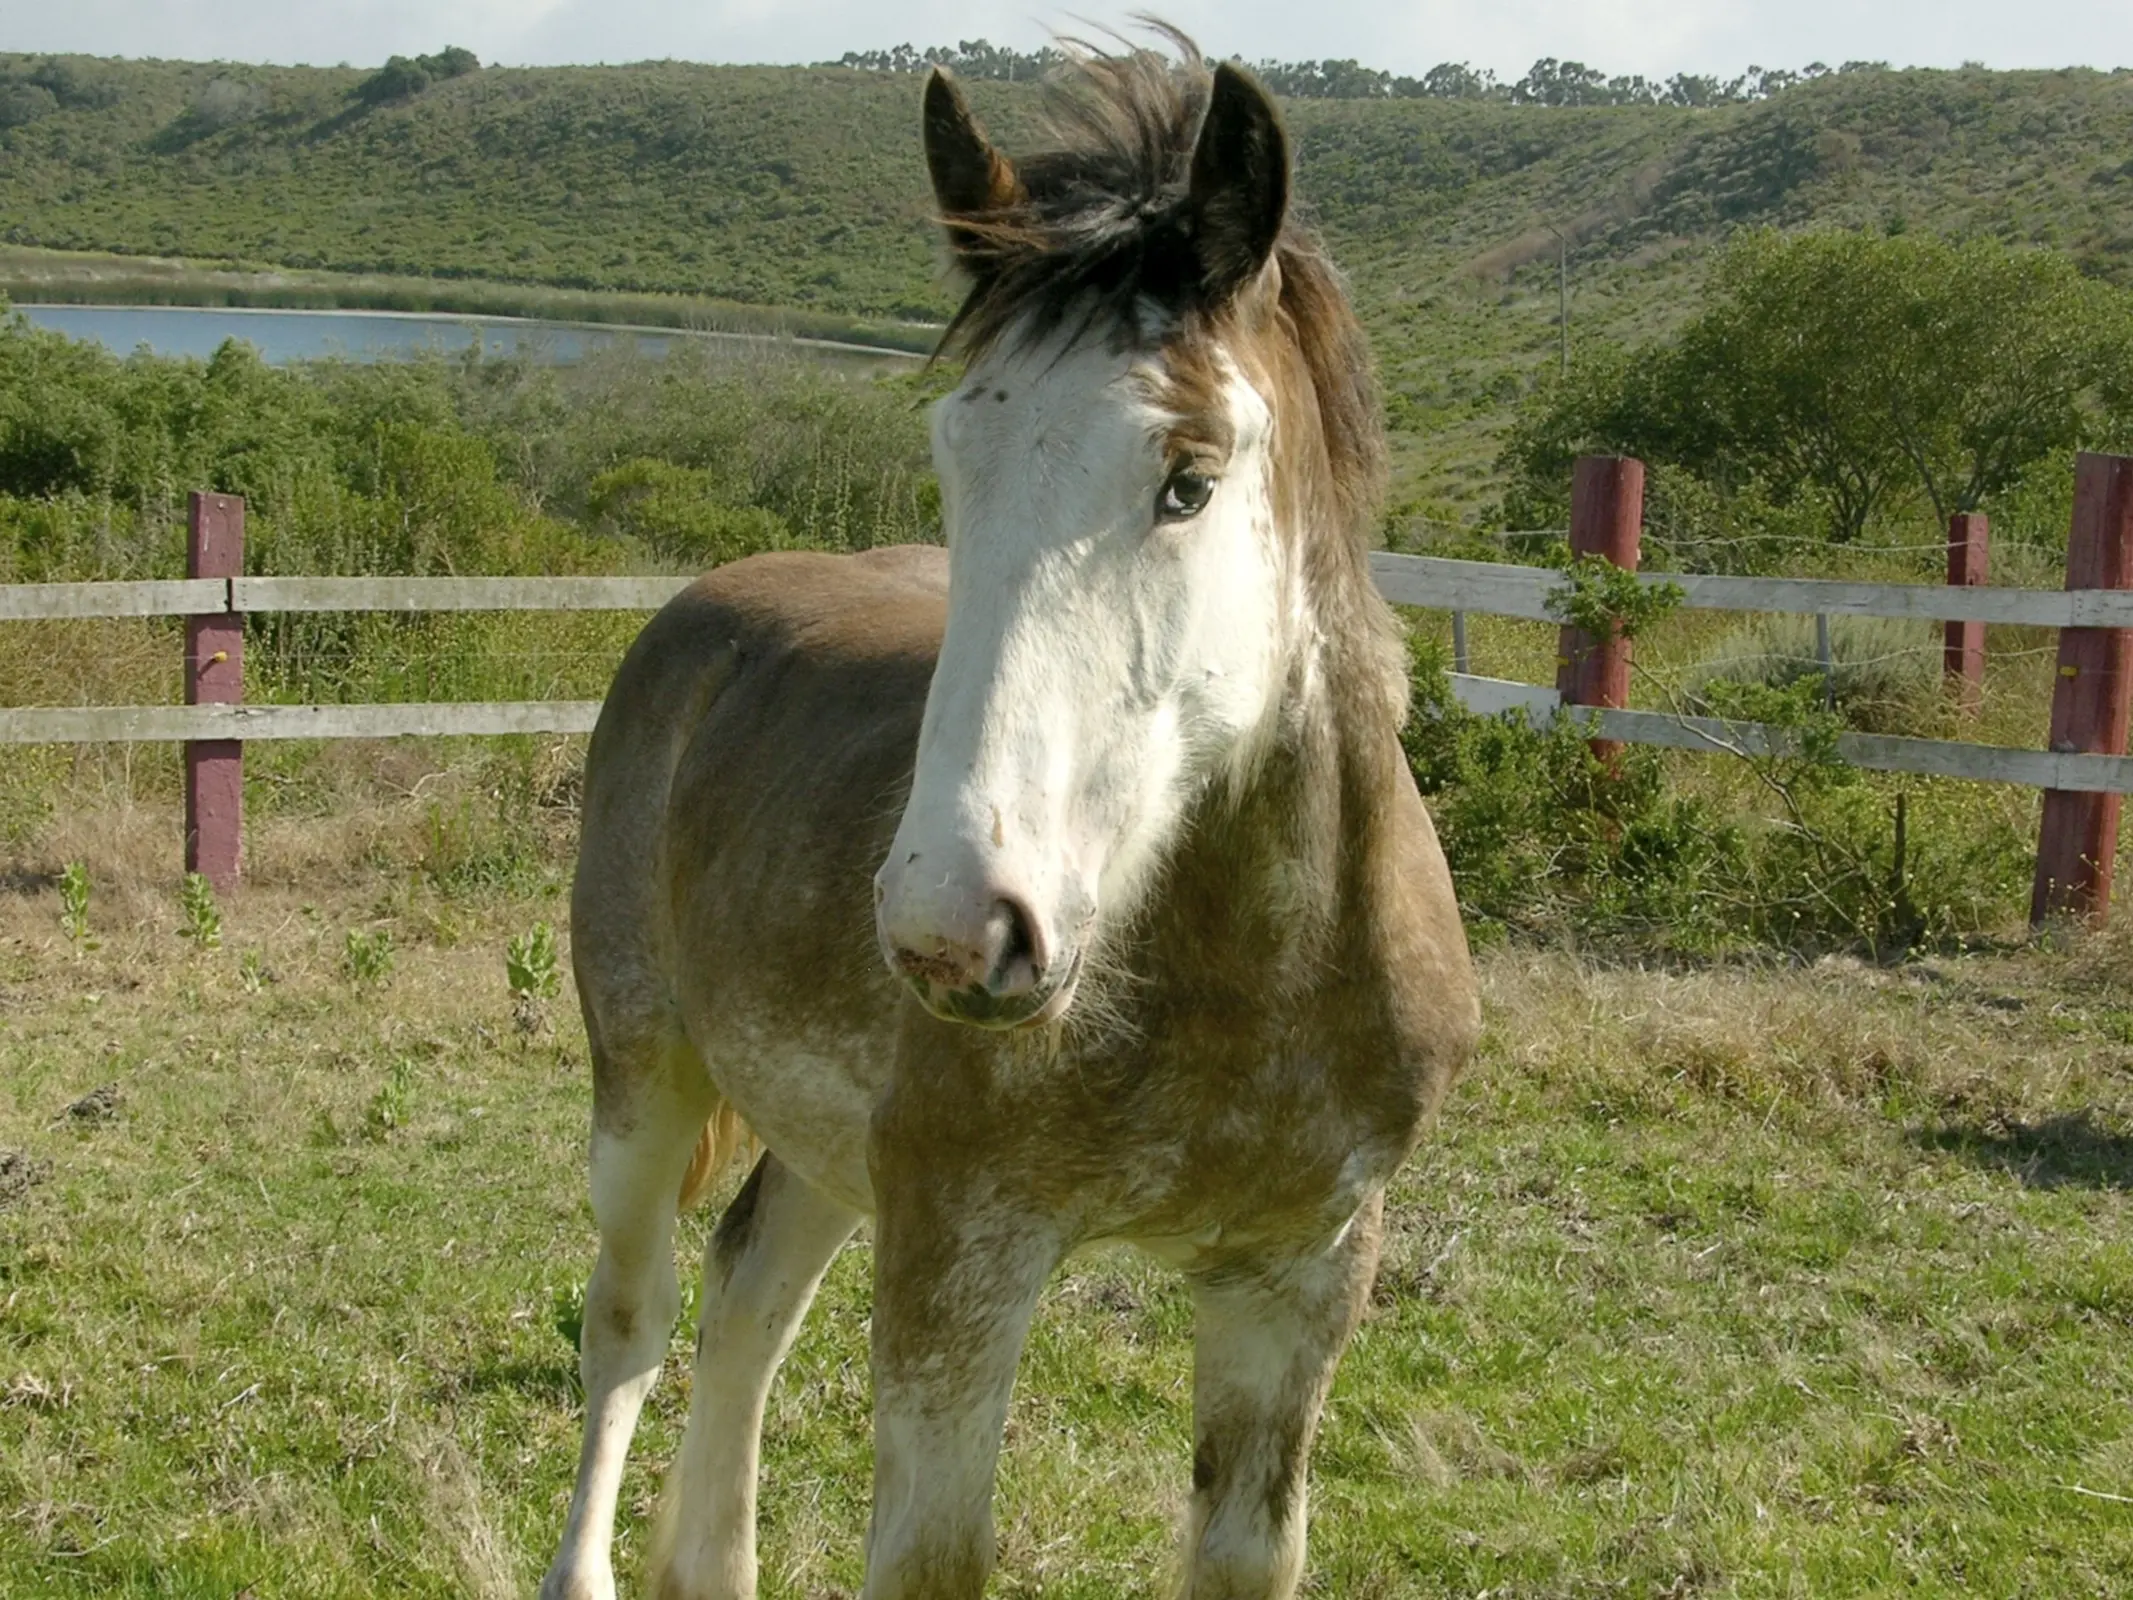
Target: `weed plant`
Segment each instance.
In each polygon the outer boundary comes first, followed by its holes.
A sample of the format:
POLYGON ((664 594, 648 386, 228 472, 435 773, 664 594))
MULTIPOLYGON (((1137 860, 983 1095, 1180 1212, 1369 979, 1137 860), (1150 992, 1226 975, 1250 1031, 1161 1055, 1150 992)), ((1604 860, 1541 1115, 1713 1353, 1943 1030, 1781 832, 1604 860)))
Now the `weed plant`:
POLYGON ((88 912, 91 882, 85 865, 78 860, 67 863, 60 875, 58 885, 60 900, 59 920, 63 932, 70 941, 78 946, 90 944, 90 926, 88 912))
POLYGON ((541 1001, 554 999, 560 991, 560 974, 554 928, 544 921, 535 923, 526 933, 511 937, 506 946, 506 970, 507 986, 513 998, 541 1001))
POLYGON ((351 984, 360 989, 374 988, 391 975, 394 963, 394 943, 390 928, 379 928, 368 930, 349 929, 345 935, 343 951, 343 968, 351 984))
POLYGON ((183 880, 180 892, 181 935, 202 950, 218 949, 222 941, 222 919, 210 881, 200 873, 188 871, 183 880))
POLYGON ((514 936, 506 944, 505 967, 507 985, 512 1001, 513 1022, 521 1033, 540 1033, 546 1022, 546 1005, 560 994, 561 974, 553 926, 545 921, 536 922, 526 933, 514 936))
POLYGON ((365 1133, 373 1139, 381 1139, 408 1124, 415 1071, 413 1061, 403 1055, 392 1060, 384 1081, 367 1106, 364 1119, 365 1133))

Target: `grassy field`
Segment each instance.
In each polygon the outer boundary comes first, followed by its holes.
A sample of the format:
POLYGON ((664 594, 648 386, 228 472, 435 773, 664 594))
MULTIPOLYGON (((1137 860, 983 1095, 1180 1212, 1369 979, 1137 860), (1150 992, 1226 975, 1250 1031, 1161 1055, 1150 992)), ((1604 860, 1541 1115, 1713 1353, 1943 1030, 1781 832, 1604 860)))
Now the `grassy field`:
MULTIPOLYGON (((1347 1597, 1932 1594, 2090 1596, 2133 1584, 2133 950, 2122 935, 1908 963, 1638 967, 1508 946, 1485 954, 1486 1046, 1393 1196, 1391 1244, 1369 1319, 1344 1364, 1315 1460, 1311 1594, 1347 1597)), ((567 994, 532 1033, 515 1026, 502 963, 506 938, 562 916, 575 750, 560 742, 482 761, 404 746, 326 760, 329 803, 255 828, 250 886, 223 906, 215 948, 181 936, 172 813, 90 756, 0 886, 0 1595, 499 1595, 524 1592, 559 1532, 578 1424, 573 1355, 556 1316, 592 1261, 582 1163, 585 1049, 567 994), (88 939, 62 931, 59 867, 88 866, 88 939), (508 768, 530 800, 505 827, 494 797, 508 768), (351 961, 350 933, 391 961, 351 961)), ((1001 1595, 1157 1595, 1188 1473, 1188 1301, 1173 1280, 1128 1257, 1074 1261, 1048 1297, 1024 1365, 1000 1482, 1001 1595)), ((823 1598, 855 1592, 868 1485, 865 1240, 841 1257, 774 1398, 766 1457, 765 1593, 823 1598)), ((627 1576, 686 1405, 685 1339, 678 1334, 625 1491, 627 1576)), ((684 1227, 691 1260, 714 1209, 684 1227)))

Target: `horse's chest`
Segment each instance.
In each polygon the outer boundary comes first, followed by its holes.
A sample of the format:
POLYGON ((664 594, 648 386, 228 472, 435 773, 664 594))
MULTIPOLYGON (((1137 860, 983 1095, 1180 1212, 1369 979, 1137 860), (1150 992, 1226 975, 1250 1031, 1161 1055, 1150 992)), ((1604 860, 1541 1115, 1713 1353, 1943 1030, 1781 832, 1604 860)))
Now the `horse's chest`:
POLYGON ((1130 1232, 1234 1243, 1259 1234, 1311 1237, 1338 1227, 1388 1178, 1415 1142, 1426 1098, 1389 1052, 1369 1061, 1352 1058, 1322 1035, 1296 1031, 1284 1037, 1226 1041, 1185 1038, 1151 1055, 1142 1084, 1111 1124, 1128 1170, 1141 1175, 1129 1188, 1130 1232))

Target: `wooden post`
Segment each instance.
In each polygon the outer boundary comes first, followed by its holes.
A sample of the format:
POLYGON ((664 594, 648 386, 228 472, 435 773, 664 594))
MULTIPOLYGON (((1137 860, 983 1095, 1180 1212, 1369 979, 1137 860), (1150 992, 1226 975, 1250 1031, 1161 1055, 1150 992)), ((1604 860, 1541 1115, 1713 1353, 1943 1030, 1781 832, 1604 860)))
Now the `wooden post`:
MULTIPOLYGON (((1944 676, 1964 713, 1975 713, 1981 708, 1985 653, 1985 624, 1978 621, 1950 621, 1945 623, 1944 676)), ((1952 586, 1982 586, 1988 581, 1989 521, 1983 513, 1955 513, 1949 519, 1947 547, 1947 585, 1952 586)))
MULTIPOLYGON (((2045 794, 2031 915, 2033 925, 2064 913, 2100 922, 2108 915, 2122 795, 2048 790, 2045 794)), ((2054 752, 2127 754, 2129 713, 2133 711, 2133 629, 2068 628, 2061 631, 2049 743, 2054 752)), ((2133 589, 2133 457, 2083 453, 2077 457, 2074 506, 2066 580, 2068 589, 2133 589)))
MULTIPOLYGON (((1639 562, 1644 480, 1644 463, 1629 457, 1581 457, 1575 463, 1572 492, 1570 539, 1573 556, 1599 555, 1616 566, 1635 571, 1639 562)), ((1601 641, 1582 629, 1566 625, 1559 632, 1557 689, 1566 704, 1620 709, 1627 706, 1631 663, 1631 642, 1618 635, 1601 641)), ((1596 740, 1590 745, 1596 758, 1611 765, 1620 758, 1620 741, 1596 740)))
MULTIPOLYGON (((242 743, 236 740, 197 740, 185 746, 185 867, 206 877, 218 892, 235 888, 240 872, 242 821, 242 743)), ((240 704, 243 696, 243 618, 231 611, 187 618, 185 664, 186 704, 240 704)), ((188 577, 233 579, 243 573, 244 502, 240 497, 194 492, 190 497, 188 577)))

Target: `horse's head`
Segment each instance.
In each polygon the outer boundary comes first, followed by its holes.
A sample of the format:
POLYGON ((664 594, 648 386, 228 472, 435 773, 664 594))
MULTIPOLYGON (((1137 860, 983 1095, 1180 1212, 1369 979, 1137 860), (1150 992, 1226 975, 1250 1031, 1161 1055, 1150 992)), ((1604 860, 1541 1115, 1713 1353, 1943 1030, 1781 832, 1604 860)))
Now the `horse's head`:
POLYGON ((1353 323, 1322 259, 1286 224, 1289 152, 1274 104, 1248 76, 1225 64, 1209 72, 1189 50, 1181 69, 1147 53, 1082 61, 1061 148, 1015 166, 986 140, 952 80, 936 71, 925 96, 925 149, 949 239, 973 287, 949 334, 968 359, 964 380, 932 413, 951 574, 946 633, 925 709, 912 792, 877 885, 878 929, 886 958, 938 1016, 982 1025, 1017 1026, 1063 1015, 1100 932, 1132 918, 1199 796, 1247 777, 1276 734, 1287 688, 1309 663, 1308 549, 1297 522, 1339 516, 1376 459, 1375 413, 1353 323), (1369 442, 1327 441, 1343 427, 1369 442))

